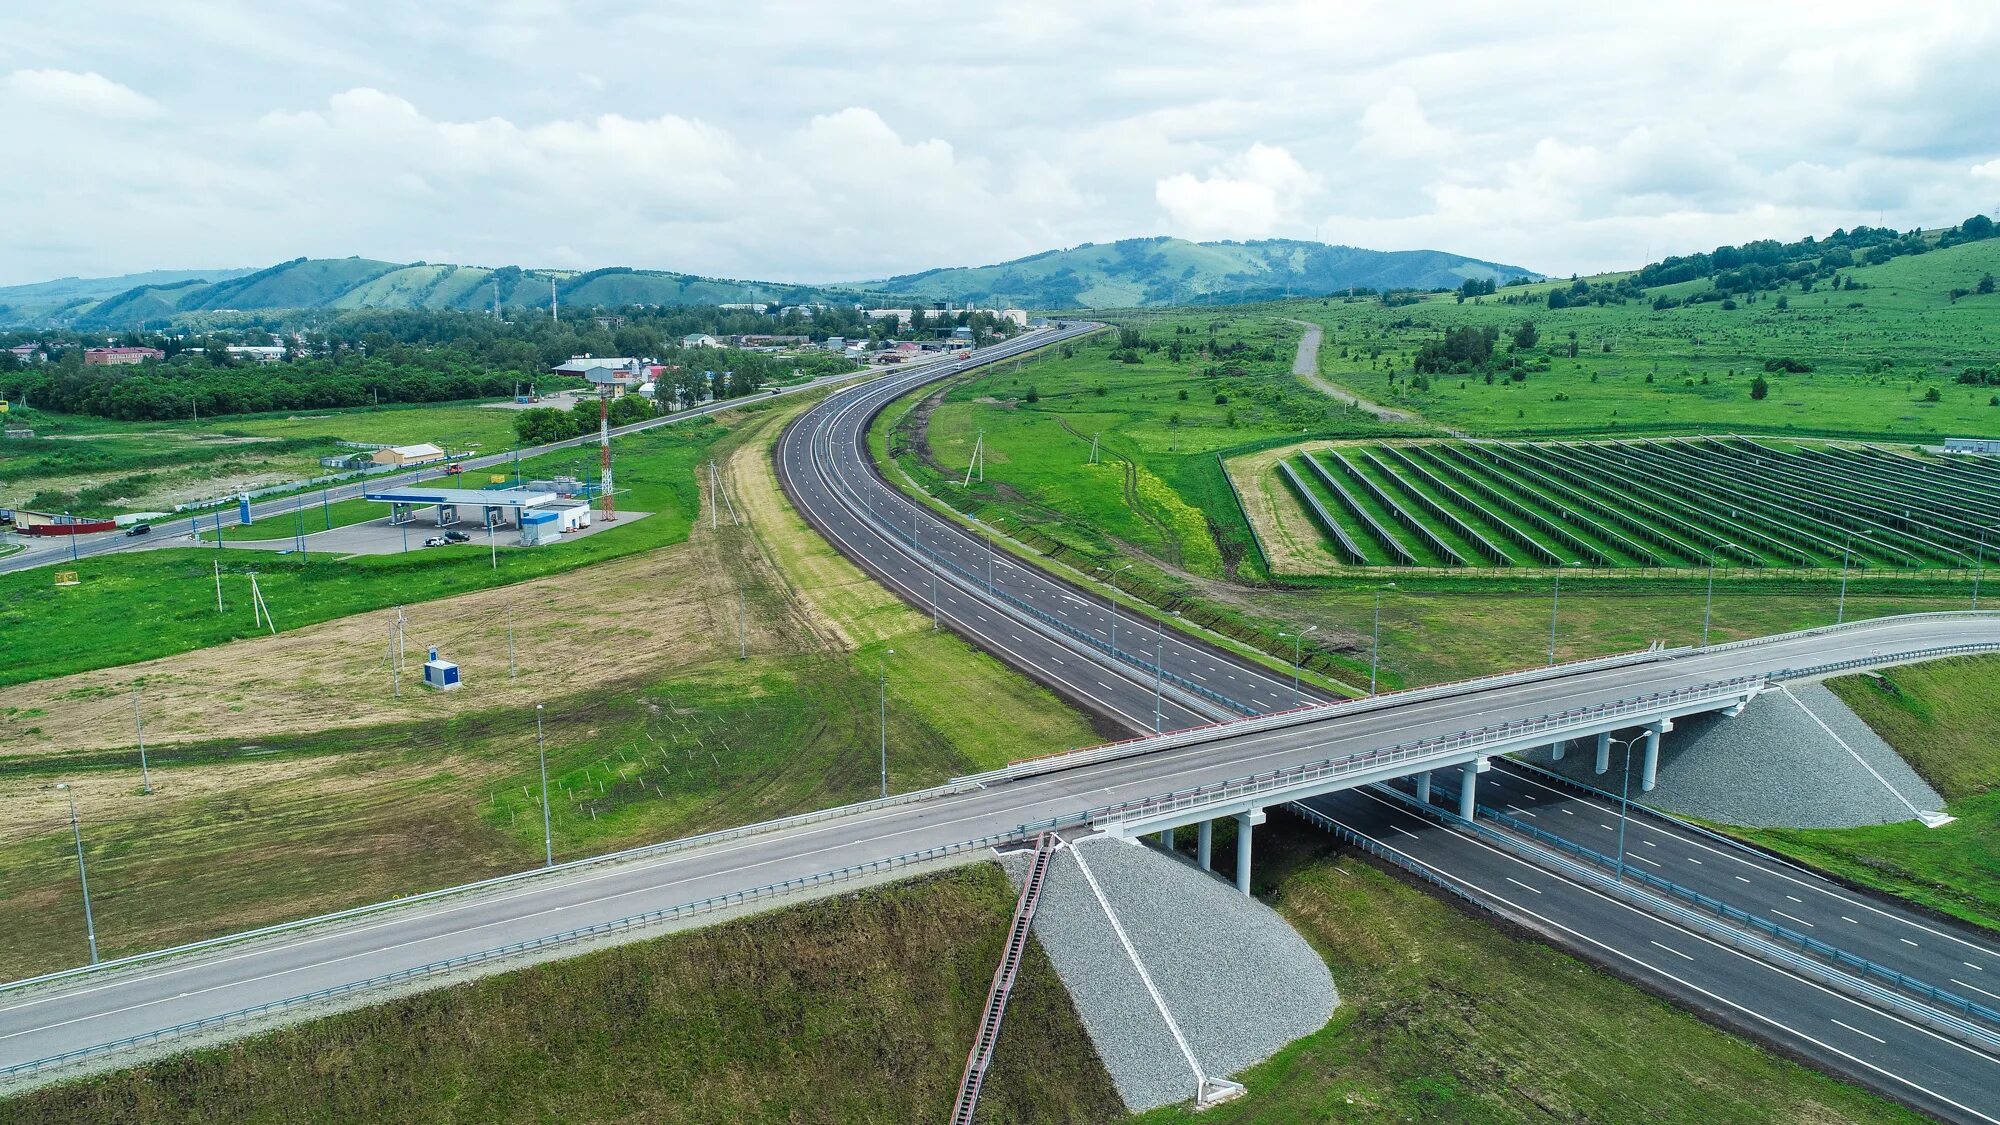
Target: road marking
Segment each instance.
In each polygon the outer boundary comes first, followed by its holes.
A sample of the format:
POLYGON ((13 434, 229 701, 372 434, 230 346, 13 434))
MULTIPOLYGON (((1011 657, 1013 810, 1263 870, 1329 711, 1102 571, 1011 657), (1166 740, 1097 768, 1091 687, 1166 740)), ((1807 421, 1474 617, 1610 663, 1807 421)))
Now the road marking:
POLYGON ((1967 967, 1980 971, 1984 971, 1984 967, 1970 962, 1961 962, 1967 967))
POLYGON ((1804 900, 1790 894, 1786 894, 1784 897, 1795 903, 1803 903, 1804 900))
POLYGON ((1899 938, 1898 940, 1914 948, 1920 948, 1917 942, 1911 940, 1906 938, 1899 938))
POLYGON ((1650 841, 1642 840, 1640 842, 1643 846, 1652 847, 1656 847, 1657 845, 1650 841))
POLYGON ((1859 925, 1858 920, 1852 918, 1844 915, 1841 915, 1842 920, 1852 924, 1859 925))
POLYGON ((1634 861, 1648 864, 1660 869, 1663 865, 1646 857, 1634 854, 1628 854, 1628 858, 1634 861))
POLYGON ((1694 961, 1693 957, 1678 950, 1657 941, 1653 940, 1650 944, 1689 961, 1694 961))
POLYGON ((1738 881, 1749 885, 1752 881, 1748 879, 1739 875, 1740 876, 1734 876, 1738 881))
POLYGON ((1599 827, 1606 831, 1615 831, 1615 829, 1612 825, 1604 824, 1600 822, 1599 827))
POLYGON ((1950 983, 1969 990, 1975 992, 2000 1000, 2000 995, 1959 980, 1955 978, 1949 978, 1950 983))
POLYGON ((1771 912, 1780 917, 1788 919, 1811 928, 1815 928, 1814 924, 1774 908, 1771 912))
POLYGON ((1575 815, 1572 811, 1566 808, 1560 810, 1566 815, 1575 815))
POLYGON ((1391 829, 1411 839, 1419 838, 1414 834, 1396 825, 1390 825, 1391 829))
POLYGON ((1508 875, 1505 880, 1537 894, 1544 893, 1539 889, 1524 883, 1508 875))
POLYGON ((1886 1041, 1874 1035, 1856 1028, 1837 1019, 1832 1019, 1831 1022, 1847 1030, 1877 1043, 1886 1045, 1886 1041))
POLYGON ((1704 865, 1703 861, 1697 858, 1691 857, 1686 857, 1688 862, 1697 865, 1704 865))

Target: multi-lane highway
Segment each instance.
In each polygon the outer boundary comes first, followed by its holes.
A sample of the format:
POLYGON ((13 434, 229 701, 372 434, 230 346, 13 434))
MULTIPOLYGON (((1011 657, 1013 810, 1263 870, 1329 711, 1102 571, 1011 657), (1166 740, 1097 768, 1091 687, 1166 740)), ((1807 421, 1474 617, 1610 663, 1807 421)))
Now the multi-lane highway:
MULTIPOLYGON (((0 1069, 153 1030, 613 919, 850 865, 1013 831, 1021 826, 1236 777, 1648 694, 1846 659, 1896 657, 1950 644, 2000 642, 2000 619, 1970 616, 1886 620, 1847 629, 1487 685, 1472 684, 1449 696, 1386 697, 1378 707, 1324 714, 1310 709, 1254 731, 1219 725, 1188 744, 636 859, 572 866, 552 874, 245 942, 0 992, 0 1069)), ((1083 591, 1014 562, 885 488, 865 455, 866 419, 895 396, 964 365, 955 363, 934 372, 902 373, 836 392, 781 436, 779 478, 802 511, 850 556, 949 627, 1134 730, 1170 729, 1295 706, 1290 678, 1250 666, 1171 630, 1156 630, 1083 591)), ((2000 1121, 2000 1062, 1894 1017, 1801 1008, 1819 986, 1637 918, 1631 909, 1549 875, 1494 870, 1463 875, 1500 895, 1531 896, 1553 918, 1553 894, 1573 904, 1544 929, 1666 990, 1685 956, 1720 965, 1693 1001, 1947 1117, 2000 1121), (1858 1041, 1833 1038, 1835 1017, 1858 1041)), ((1412 817, 1405 830, 1449 867, 1484 862, 1479 844, 1412 817)), ((1652 829, 1631 835, 1632 848, 1701 860, 1703 853, 1652 829)), ((1511 780, 1487 798, 1542 817, 1529 791, 1511 780)), ((1745 872, 1760 903, 1786 902, 1776 874, 1745 872)), ((1598 814, 1586 801, 1548 799, 1548 818, 1598 814)), ((983 351, 973 362, 1006 358, 1056 333, 983 351)), ((2000 972, 2000 962, 1967 955, 1961 974, 2000 972)), ((1359 819, 1368 797, 1344 797, 1334 811, 1359 819)), ((1374 826, 1393 842, 1402 840, 1391 820, 1374 826)), ((1796 915, 1818 924, 1828 902, 1796 915)))

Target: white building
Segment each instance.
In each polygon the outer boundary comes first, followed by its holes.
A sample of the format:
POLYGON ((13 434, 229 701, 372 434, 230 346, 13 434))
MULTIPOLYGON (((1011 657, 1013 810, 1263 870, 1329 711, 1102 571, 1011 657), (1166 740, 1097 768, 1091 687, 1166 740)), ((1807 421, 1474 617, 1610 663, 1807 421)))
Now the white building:
POLYGON ((680 346, 685 348, 702 347, 719 347, 716 337, 703 333, 694 333, 683 336, 680 340, 680 346))

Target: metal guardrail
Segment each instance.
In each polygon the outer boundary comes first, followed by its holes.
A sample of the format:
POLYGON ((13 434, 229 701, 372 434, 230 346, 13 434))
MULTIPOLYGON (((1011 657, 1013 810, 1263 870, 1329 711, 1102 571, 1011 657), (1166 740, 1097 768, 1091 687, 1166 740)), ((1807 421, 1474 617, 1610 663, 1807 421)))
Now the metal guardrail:
POLYGON ((1380 791, 1448 826, 1460 827, 1575 881, 1609 892, 1661 918, 1756 955, 1768 963, 1786 968, 1826 985, 2000 1053, 2000 1035, 1960 1017, 1929 1006, 1870 981, 1839 970, 1774 943, 1754 933, 1667 900, 1615 877, 1536 847, 1508 833, 1474 821, 1467 821, 1450 811, 1421 802, 1393 787, 1379 786, 1380 791))
POLYGON ((2000 651, 2000 642, 1968 642, 1960 644, 1876 654, 1796 669, 1781 669, 1771 673, 1771 679, 1780 680, 1808 678, 1848 670, 1855 670, 1878 666, 1887 663, 1902 663, 1951 656, 2000 651))
POLYGON ((1864 618, 1762 637, 1750 638, 1714 645, 1698 651, 1704 654, 1731 651, 1880 625, 1885 623, 1927 619, 2000 618, 2000 611, 1980 610, 1946 610, 1894 615, 1887 617, 1864 618))
POLYGON ((118 1050, 323 1001, 618 932, 781 896, 804 888, 837 882, 1017 840, 1033 833, 1016 830, 853 865, 682 904, 638 913, 537 938, 529 939, 379 975, 362 980, 221 1013, 103 1043, 75 1049, 0 1069, 0 1080, 29 1075, 118 1050))
MULTIPOLYGON (((1736 907, 1716 898, 1629 865, 1621 865, 1624 875, 1708 911, 1721 918, 1788 942, 1839 966, 1860 972, 1865 977, 1872 977, 1963 1014, 2000 1026, 2000 1012, 1911 976, 1736 907)), ((1622 869, 1614 858, 1486 806, 1478 805, 1475 811, 1514 831, 1614 872, 1622 869)))
POLYGON ((535 868, 399 898, 216 937, 0 984, 2 993, 108 971, 375 914, 385 911, 488 890, 552 875, 568 874, 595 866, 653 857, 752 835, 760 835, 977 789, 977 784, 962 779, 931 788, 744 825, 535 868))
POLYGON ((1685 689, 1656 693, 1418 741, 1244 777, 1091 810, 1087 815, 1094 825, 1117 824, 1283 790, 1323 779, 1460 754, 1538 734, 1552 735, 1597 725, 1607 719, 1637 714, 1653 714, 1719 699, 1753 694, 1765 682, 1762 676, 1746 676, 1685 689))
POLYGON ((985 773, 952 780, 983 785, 1069 769, 1235 735, 1352 716, 1403 705, 1605 669, 1675 658, 1694 650, 1650 648, 1642 651, 1574 661, 1547 667, 1448 682, 1360 698, 1317 703, 1253 717, 1133 738, 1022 761, 985 773))

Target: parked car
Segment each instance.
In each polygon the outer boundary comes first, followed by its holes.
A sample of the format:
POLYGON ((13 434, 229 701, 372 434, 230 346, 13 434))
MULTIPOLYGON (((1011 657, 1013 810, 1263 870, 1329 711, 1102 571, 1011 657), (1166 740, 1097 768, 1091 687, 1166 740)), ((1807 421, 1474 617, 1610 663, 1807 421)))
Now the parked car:
POLYGON ((450 476, 461 475, 464 471, 463 465, 456 463, 451 463, 446 466, 444 470, 445 475, 450 476))
POLYGON ((444 532, 441 538, 450 543, 465 543, 470 541, 470 536, 463 532, 453 530, 444 532))
POLYGON ((429 537, 423 541, 423 546, 428 547, 433 547, 447 545, 450 541, 443 535, 429 537))
POLYGON ((141 522, 133 525, 128 528, 124 534, 128 537, 139 536, 149 534, 152 529, 150 524, 141 522))

